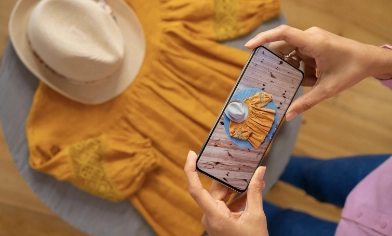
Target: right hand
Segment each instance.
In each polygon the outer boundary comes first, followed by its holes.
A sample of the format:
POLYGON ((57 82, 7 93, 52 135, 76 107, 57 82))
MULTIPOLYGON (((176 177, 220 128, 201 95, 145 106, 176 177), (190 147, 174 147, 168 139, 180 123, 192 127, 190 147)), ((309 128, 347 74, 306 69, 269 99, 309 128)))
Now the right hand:
POLYGON ((239 235, 244 236, 268 236, 266 217, 263 210, 262 197, 262 191, 265 185, 263 179, 265 172, 265 167, 259 167, 251 179, 247 192, 236 199, 228 206, 227 202, 234 191, 216 181, 213 181, 210 192, 203 188, 197 173, 196 168, 197 154, 190 150, 184 169, 188 183, 189 192, 204 213, 202 220, 202 224, 210 236, 235 236, 239 235), (244 210, 241 209, 245 206, 244 210))
MULTIPOLYGON (((391 56, 391 51, 374 46, 368 45, 336 35, 316 27, 310 28, 304 31, 283 25, 274 29, 259 34, 249 41, 245 46, 251 49, 271 41, 270 49, 282 58, 288 54, 293 55, 301 60, 304 64, 304 72, 305 76, 302 85, 305 86, 314 86, 311 90, 294 101, 287 111, 286 119, 290 120, 299 114, 309 109, 320 102, 337 94, 351 87, 360 81, 369 76, 385 73, 389 71, 382 71, 383 68, 379 59, 383 52, 391 56)), ((299 62, 288 57, 288 61, 296 67, 300 66, 299 62)))

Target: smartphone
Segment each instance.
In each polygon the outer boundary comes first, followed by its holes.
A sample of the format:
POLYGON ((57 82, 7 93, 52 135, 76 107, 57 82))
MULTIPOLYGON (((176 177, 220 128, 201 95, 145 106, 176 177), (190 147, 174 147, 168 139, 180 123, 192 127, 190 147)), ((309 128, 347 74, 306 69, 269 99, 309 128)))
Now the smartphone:
POLYGON ((231 93, 198 156, 196 167, 198 171, 240 193, 245 192, 254 173, 260 164, 276 132, 304 77, 303 72, 279 57, 262 45, 253 50, 231 93))

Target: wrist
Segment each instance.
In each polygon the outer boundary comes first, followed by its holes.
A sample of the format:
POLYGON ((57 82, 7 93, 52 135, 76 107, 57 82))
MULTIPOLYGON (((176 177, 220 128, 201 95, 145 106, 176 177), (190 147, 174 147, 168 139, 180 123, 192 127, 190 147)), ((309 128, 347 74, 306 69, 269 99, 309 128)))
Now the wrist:
POLYGON ((392 79, 392 47, 384 45, 383 47, 371 46, 369 48, 369 56, 367 62, 368 62, 369 70, 370 73, 369 76, 372 76, 380 80, 387 80, 392 79), (389 48, 384 48, 387 47, 389 48))

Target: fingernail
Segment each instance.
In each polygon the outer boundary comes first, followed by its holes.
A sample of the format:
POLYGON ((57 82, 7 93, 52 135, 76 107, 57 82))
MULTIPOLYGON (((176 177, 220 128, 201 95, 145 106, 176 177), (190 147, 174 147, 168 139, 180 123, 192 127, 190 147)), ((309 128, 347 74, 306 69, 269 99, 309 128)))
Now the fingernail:
POLYGON ((245 47, 246 47, 253 43, 254 42, 254 38, 252 38, 252 39, 248 41, 245 45, 245 47))
POLYGON ((298 113, 294 111, 295 112, 291 112, 287 113, 286 118, 287 121, 289 121, 296 117, 298 114, 298 113))
POLYGON ((263 166, 258 168, 260 168, 258 175, 259 179, 262 180, 263 180, 264 175, 266 170, 266 167, 263 166))

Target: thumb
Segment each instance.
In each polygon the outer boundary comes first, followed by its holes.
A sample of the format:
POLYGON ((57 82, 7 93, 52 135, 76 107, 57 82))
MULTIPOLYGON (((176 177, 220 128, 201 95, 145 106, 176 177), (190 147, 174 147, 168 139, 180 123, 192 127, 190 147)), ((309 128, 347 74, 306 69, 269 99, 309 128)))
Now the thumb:
POLYGON ((313 88, 306 93, 295 100, 290 106, 287 111, 286 118, 287 122, 291 120, 299 114, 300 114, 308 110, 328 97, 327 93, 325 93, 324 89, 321 88, 322 86, 316 84, 313 88))
POLYGON ((246 210, 252 212, 260 212, 260 210, 263 210, 262 197, 262 190, 264 189, 265 185, 263 179, 266 169, 266 167, 259 167, 256 171, 256 172, 253 176, 250 182, 247 193, 247 203, 246 210))

